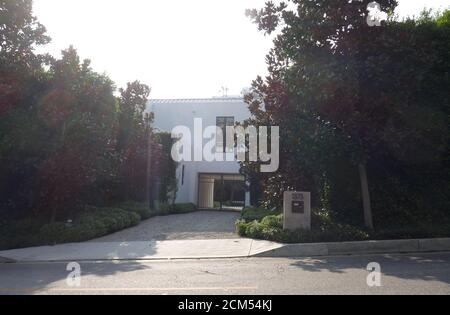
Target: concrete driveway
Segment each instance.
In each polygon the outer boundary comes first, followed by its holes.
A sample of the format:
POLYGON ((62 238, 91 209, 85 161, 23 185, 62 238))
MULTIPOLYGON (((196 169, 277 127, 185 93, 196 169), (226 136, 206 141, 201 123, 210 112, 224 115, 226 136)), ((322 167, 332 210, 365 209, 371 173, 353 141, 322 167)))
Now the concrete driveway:
POLYGON ((93 242, 122 242, 160 240, 195 240, 218 239, 229 239, 240 238, 235 232, 235 222, 240 216, 240 212, 214 211, 201 211, 193 213, 155 217, 145 221, 141 222, 138 226, 125 230, 100 238, 90 241, 93 242))

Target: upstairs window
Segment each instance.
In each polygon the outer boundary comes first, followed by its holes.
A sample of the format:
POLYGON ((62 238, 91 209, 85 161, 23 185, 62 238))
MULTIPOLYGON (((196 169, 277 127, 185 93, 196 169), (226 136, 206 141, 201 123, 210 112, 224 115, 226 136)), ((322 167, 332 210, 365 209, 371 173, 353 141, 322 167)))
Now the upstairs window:
POLYGON ((216 122, 216 127, 222 131, 222 137, 218 136, 217 135, 216 146, 216 151, 220 153, 224 152, 227 153, 233 152, 234 147, 226 147, 227 143, 226 138, 227 140, 227 127, 234 127, 235 123, 235 118, 233 117, 217 117, 216 122))

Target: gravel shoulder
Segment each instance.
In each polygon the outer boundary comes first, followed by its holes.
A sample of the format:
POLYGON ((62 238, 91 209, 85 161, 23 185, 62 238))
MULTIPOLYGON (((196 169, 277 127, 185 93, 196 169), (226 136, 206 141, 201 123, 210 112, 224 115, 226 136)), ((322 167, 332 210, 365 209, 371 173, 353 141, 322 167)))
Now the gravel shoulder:
POLYGON ((93 242, 124 242, 129 241, 170 240, 188 240, 211 239, 229 239, 240 238, 235 232, 235 222, 240 216, 239 212, 201 211, 187 214, 155 217, 141 222, 138 226, 131 228, 90 241, 93 242))

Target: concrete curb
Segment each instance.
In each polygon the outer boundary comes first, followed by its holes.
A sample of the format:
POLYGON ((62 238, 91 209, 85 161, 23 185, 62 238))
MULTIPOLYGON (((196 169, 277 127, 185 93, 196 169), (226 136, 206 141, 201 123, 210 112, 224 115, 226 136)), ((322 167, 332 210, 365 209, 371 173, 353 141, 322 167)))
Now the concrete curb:
POLYGON ((0 264, 14 263, 17 261, 8 258, 2 257, 0 257, 0 264))
MULTIPOLYGON (((246 258, 250 255, 253 243, 258 242, 251 239, 237 239, 219 240, 188 240, 133 242, 109 242, 97 243, 93 242, 62 244, 53 246, 45 246, 10 250, 0 252, 1 257, 17 262, 23 263, 34 262, 61 262, 84 261, 131 261, 197 259, 214 259, 237 258, 246 258)), ((263 249, 265 250, 276 248, 281 245, 267 246, 263 249)))
POLYGON ((283 244, 266 241, 247 239, 213 240, 156 241, 144 242, 124 242, 64 244, 60 245, 13 250, 0 252, 0 264, 24 262, 56 262, 79 261, 137 261, 193 259, 223 259, 261 257, 270 258, 290 258, 353 255, 403 253, 441 252, 450 251, 450 238, 436 239, 391 240, 377 241, 299 244, 283 244))
POLYGON ((408 253, 434 252, 445 251, 450 251, 450 238, 442 239, 430 239, 396 240, 374 241, 351 242, 333 243, 298 244, 285 244, 278 248, 273 249, 253 255, 252 257, 264 257, 268 258, 283 257, 307 257, 322 256, 370 254, 408 253))

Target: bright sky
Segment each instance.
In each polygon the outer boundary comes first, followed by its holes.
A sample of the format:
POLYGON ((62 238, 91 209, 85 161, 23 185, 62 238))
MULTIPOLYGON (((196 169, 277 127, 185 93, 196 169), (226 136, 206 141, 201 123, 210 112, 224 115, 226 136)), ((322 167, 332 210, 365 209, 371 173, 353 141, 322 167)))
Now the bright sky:
MULTIPOLYGON (((271 40, 258 31, 245 15, 245 8, 261 8, 266 0, 104 0, 34 0, 34 13, 47 28, 49 34, 53 42, 44 49, 57 57, 60 51, 72 44, 78 50, 81 57, 91 59, 93 68, 97 71, 107 73, 120 88, 130 81, 139 80, 152 88, 151 98, 182 98, 209 97, 221 95, 220 88, 224 86, 229 88, 228 95, 237 95, 258 76, 266 73, 265 57, 271 46, 271 40)), ((401 16, 417 14, 425 7, 442 9, 450 6, 450 0, 400 0, 398 12, 401 16)))

